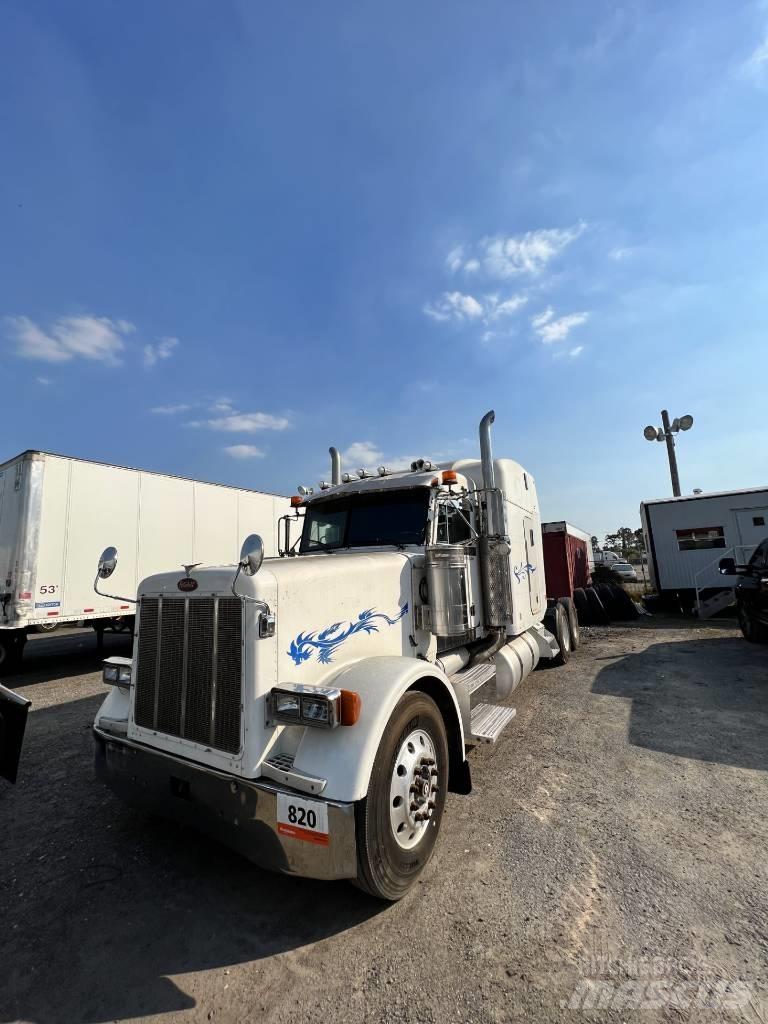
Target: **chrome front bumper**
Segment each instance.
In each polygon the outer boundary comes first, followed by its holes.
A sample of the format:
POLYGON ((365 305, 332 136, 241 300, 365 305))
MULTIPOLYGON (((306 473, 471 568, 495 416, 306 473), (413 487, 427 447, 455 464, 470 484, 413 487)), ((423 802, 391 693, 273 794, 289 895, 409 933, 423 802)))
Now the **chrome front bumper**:
POLYGON ((237 851, 261 867, 284 873, 320 879, 355 878, 357 871, 354 804, 327 802, 329 843, 325 846, 280 834, 277 825, 277 793, 290 793, 306 800, 306 796, 264 779, 254 781, 223 773, 109 734, 94 726, 96 775, 124 800, 142 810, 174 820, 208 834, 237 851))

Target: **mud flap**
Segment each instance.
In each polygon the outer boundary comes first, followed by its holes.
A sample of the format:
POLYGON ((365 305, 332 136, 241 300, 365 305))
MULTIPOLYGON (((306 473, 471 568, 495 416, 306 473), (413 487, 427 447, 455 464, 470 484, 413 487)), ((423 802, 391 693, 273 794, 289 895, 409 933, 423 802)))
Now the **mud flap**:
POLYGON ((0 684, 0 776, 15 784, 25 730, 30 701, 0 684))

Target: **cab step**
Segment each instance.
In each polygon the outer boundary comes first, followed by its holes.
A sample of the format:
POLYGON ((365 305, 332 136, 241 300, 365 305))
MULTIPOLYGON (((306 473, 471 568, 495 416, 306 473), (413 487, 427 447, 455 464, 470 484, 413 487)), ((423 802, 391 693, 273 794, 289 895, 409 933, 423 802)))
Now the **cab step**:
POLYGON ((471 733, 473 742, 495 743, 503 730, 516 715, 516 708, 496 705, 479 704, 471 711, 471 733))
POLYGON ((460 686, 464 688, 469 696, 482 686, 494 679, 496 674, 496 666, 488 662, 478 664, 469 668, 463 669, 450 677, 451 682, 456 686, 460 686))

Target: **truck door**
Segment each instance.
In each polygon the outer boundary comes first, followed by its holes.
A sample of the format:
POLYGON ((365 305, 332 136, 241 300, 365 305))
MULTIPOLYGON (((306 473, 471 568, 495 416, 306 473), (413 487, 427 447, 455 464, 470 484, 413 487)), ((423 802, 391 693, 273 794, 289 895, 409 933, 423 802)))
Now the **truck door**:
POLYGON ((526 558, 526 572, 530 609, 535 614, 541 610, 541 602, 540 587, 538 581, 537 573, 543 573, 543 554, 537 547, 535 541, 536 535, 533 526, 533 521, 527 517, 523 517, 526 558))

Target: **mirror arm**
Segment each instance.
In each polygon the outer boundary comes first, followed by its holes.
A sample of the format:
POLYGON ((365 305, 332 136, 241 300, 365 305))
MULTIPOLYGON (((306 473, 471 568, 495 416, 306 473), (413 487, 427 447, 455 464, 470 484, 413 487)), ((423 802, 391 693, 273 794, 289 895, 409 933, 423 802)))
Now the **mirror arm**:
POLYGON ((234 597, 243 601, 259 605, 265 614, 270 614, 270 609, 267 603, 260 599, 256 599, 244 594, 238 593, 236 589, 236 584, 243 567, 242 563, 240 563, 231 585, 231 591, 234 597))
POLYGON ((117 595, 105 594, 98 589, 99 574, 97 573, 94 582, 93 589, 98 596, 129 603, 136 605, 138 602, 137 600, 117 595))

